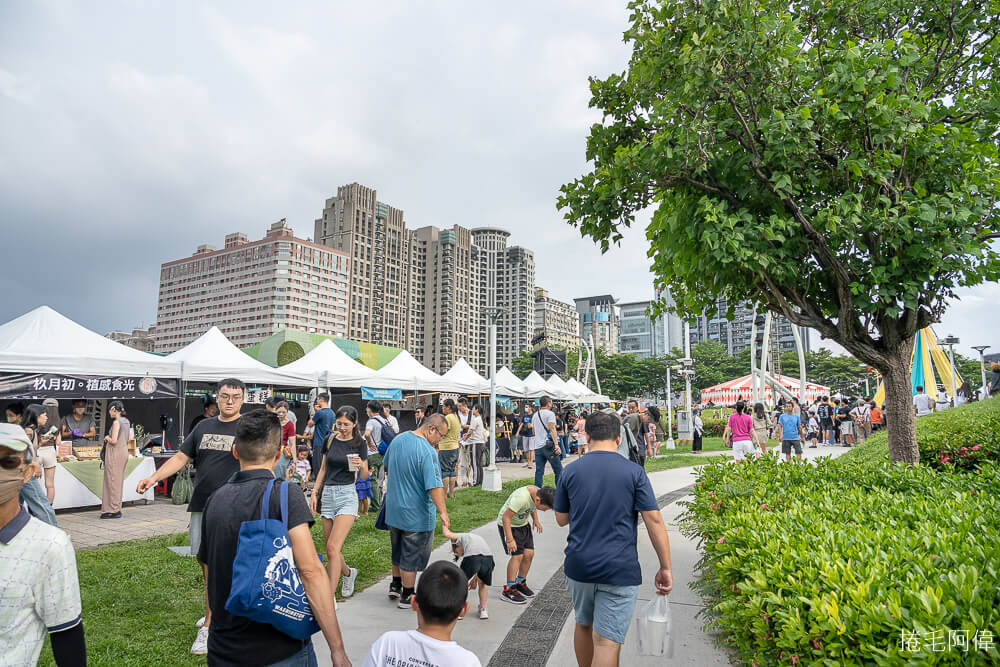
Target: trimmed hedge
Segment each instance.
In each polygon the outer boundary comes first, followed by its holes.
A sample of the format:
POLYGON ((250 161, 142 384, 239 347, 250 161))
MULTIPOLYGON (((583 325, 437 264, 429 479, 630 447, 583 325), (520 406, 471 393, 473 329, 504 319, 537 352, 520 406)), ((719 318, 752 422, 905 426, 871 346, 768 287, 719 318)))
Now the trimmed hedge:
MULTIPOLYGON (((704 428, 703 435, 705 437, 722 437, 726 426, 726 420, 718 419, 703 419, 704 428)), ((673 432, 675 437, 677 436, 678 430, 677 422, 673 421, 673 432)), ((665 426, 665 416, 661 421, 665 426)))
MULTIPOLYGON (((921 463, 939 470, 974 471, 988 461, 1000 462, 1000 398, 992 398, 916 419, 916 433, 921 463)), ((874 461, 888 458, 887 433, 881 431, 839 460, 849 460, 859 457, 874 461)))
POLYGON ((747 464, 715 463, 701 467, 692 502, 687 503, 682 520, 683 533, 699 539, 704 553, 701 578, 694 586, 709 600, 705 611, 710 625, 721 629, 746 665, 797 664, 850 665, 997 664, 1000 657, 1000 466, 987 461, 976 475, 939 472, 924 466, 893 465, 870 454, 879 448, 870 444, 852 457, 819 460, 817 465, 781 464, 769 457, 747 464), (939 635, 948 646, 949 631, 968 632, 969 649, 934 650, 939 635), (993 641, 976 649, 973 638, 990 631, 993 641), (919 650, 901 643, 905 633, 916 633, 919 650))

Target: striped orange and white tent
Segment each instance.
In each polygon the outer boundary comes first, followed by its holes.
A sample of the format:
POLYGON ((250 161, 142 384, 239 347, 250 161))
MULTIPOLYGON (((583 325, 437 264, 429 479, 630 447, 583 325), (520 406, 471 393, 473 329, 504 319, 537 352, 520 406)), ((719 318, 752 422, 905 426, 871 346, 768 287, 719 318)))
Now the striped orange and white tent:
MULTIPOLYGON (((749 402, 752 398, 751 376, 747 375, 742 377, 706 388, 701 391, 701 402, 728 405, 742 399, 749 402)), ((805 401, 812 403, 823 395, 829 395, 831 391, 829 387, 814 383, 806 382, 805 401)), ((794 396, 798 397, 800 388, 800 379, 780 375, 775 378, 794 396)), ((766 383, 762 389, 762 398, 765 403, 775 403, 777 399, 771 387, 766 383)))

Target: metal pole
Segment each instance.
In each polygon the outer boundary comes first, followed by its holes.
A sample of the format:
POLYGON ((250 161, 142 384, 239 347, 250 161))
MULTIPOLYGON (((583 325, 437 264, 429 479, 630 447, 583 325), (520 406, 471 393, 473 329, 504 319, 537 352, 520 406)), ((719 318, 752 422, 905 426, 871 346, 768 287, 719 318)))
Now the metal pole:
POLYGON ((594 352, 594 374, 595 380, 597 387, 597 393, 601 395, 602 391, 597 367, 596 342, 594 336, 593 329, 591 335, 591 345, 594 352))
POLYGON ((984 400, 987 396, 986 370, 985 368, 984 351, 991 346, 986 345, 982 345, 971 348, 978 351, 980 357, 981 373, 981 383, 982 381, 980 400, 984 400))
MULTIPOLYGON (((688 415, 688 423, 691 424, 691 411, 692 407, 691 400, 691 373, 685 371, 685 410, 688 415)), ((689 323, 685 320, 684 329, 684 341, 685 359, 690 359, 690 346, 689 323)))
MULTIPOLYGON (((954 407, 957 403, 956 372, 953 349, 954 343, 949 341, 949 358, 951 366, 950 372, 951 380, 951 386, 952 390, 951 395, 951 405, 954 407)), ((949 336, 949 338, 954 338, 953 336, 949 336)))
POLYGON ((750 360, 751 398, 754 403, 759 402, 759 395, 756 370, 756 325, 757 307, 755 303, 752 318, 750 340, 750 347, 751 351, 750 360))
MULTIPOLYGON (((666 447, 669 450, 677 449, 673 437, 672 420, 672 402, 671 379, 671 372, 669 356, 665 357, 666 375, 667 405, 667 417, 668 423, 666 447)), ((666 346, 668 355, 672 349, 670 337, 669 315, 664 315, 664 322, 666 346)))
POLYGON ((496 466, 496 382, 495 378, 496 372, 496 316, 491 316, 491 323, 489 327, 489 353, 490 375, 490 462, 488 468, 484 471, 483 490, 497 492, 502 490, 502 481, 500 472, 496 466))

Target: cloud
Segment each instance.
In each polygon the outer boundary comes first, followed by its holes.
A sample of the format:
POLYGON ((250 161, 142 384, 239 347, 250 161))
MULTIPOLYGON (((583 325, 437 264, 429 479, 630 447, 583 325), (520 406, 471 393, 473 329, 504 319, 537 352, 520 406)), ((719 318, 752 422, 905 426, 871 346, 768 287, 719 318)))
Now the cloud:
POLYGON ((312 38, 300 31, 284 32, 262 25, 241 25, 229 20, 217 10, 205 9, 206 20, 223 54, 247 77, 265 89, 272 89, 282 82, 296 62, 314 50, 315 44, 312 38))
POLYGON ((27 104, 33 101, 34 97, 33 93, 29 90, 24 81, 19 80, 14 74, 0 67, 0 95, 16 102, 27 104))

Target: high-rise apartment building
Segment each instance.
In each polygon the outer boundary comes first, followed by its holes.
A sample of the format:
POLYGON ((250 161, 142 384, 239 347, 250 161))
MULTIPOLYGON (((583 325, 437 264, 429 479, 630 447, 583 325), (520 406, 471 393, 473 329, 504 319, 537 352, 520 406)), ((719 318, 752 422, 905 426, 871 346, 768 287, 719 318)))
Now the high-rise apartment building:
MULTIPOLYGON (((703 340, 714 340, 720 342, 731 355, 738 354, 751 345, 751 331, 753 320, 753 305, 744 301, 735 305, 733 320, 726 319, 728 304, 724 298, 717 301, 718 311, 713 317, 699 316, 692 323, 690 331, 692 345, 703 340)), ((796 350, 792 323, 783 316, 774 314, 771 333, 771 345, 781 351, 792 351, 796 350)), ((805 354, 810 352, 809 330, 804 327, 798 327, 805 354)))
POLYGON ((413 356, 430 369, 440 373, 449 370, 459 358, 465 358, 474 368, 482 363, 479 335, 481 283, 478 274, 478 249, 476 249, 477 261, 473 261, 473 248, 470 230, 456 225, 451 229, 442 230, 432 226, 420 228, 408 233, 410 253, 410 293, 408 349, 413 356))
POLYGON ((548 291, 541 287, 535 286, 535 304, 534 313, 535 325, 532 343, 533 347, 554 346, 559 346, 567 349, 579 347, 580 343, 579 317, 574 306, 551 297, 548 291))
POLYGON ((403 211, 378 201, 375 190, 356 183, 338 187, 337 195, 326 200, 322 216, 315 221, 315 239, 317 243, 347 253, 351 258, 349 279, 351 292, 347 337, 357 341, 403 347, 407 347, 409 296, 407 289, 409 283, 407 242, 403 211))
POLYGON ((154 352, 156 339, 156 327, 152 326, 147 329, 136 328, 130 333, 123 331, 113 331, 105 334, 105 337, 114 341, 144 352, 154 352))
MULTIPOLYGON (((653 301, 637 301, 618 304, 620 315, 619 352, 628 354, 632 354, 641 359, 650 357, 667 355, 673 347, 683 350, 683 321, 674 313, 668 312, 653 320, 646 314, 653 301)), ((674 305, 668 290, 666 294, 666 305, 674 305)), ((657 298, 662 293, 657 290, 657 298)))
MULTIPOLYGON (((502 311, 497 323, 497 366, 510 365, 523 352, 528 350, 534 330, 534 289, 535 267, 533 252, 520 246, 506 246, 510 233, 504 229, 487 227, 472 229, 473 242, 480 251, 480 265, 483 272, 486 297, 482 302, 481 327, 486 330, 489 308, 497 308, 502 311)), ((484 373, 488 358, 477 370, 484 373)), ((484 358, 487 351, 484 346, 484 358)))
POLYGON ((250 346, 285 327, 344 338, 348 331, 348 306, 351 260, 347 254, 296 237, 283 219, 272 225, 263 239, 251 243, 243 233, 227 234, 223 250, 202 244, 191 257, 164 263, 161 268, 156 330, 156 352, 172 352, 191 342, 215 324, 236 346, 250 346))
POLYGON ((608 354, 618 354, 620 322, 619 309, 613 295, 602 295, 575 299, 576 310, 580 319, 580 335, 586 340, 592 340, 595 348, 603 351, 608 354))

